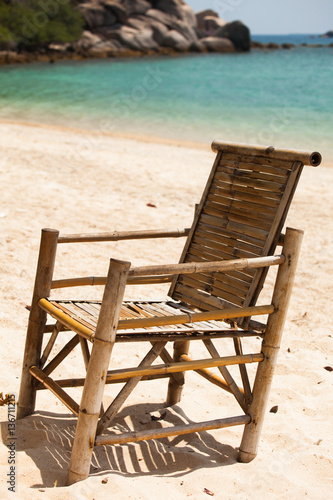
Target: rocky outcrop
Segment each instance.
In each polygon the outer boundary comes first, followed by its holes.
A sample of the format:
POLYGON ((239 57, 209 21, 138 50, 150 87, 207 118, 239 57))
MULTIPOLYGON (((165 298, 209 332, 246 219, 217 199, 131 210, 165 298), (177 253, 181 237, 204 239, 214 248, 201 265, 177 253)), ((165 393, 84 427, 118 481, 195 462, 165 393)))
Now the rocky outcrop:
POLYGON ((175 53, 192 51, 203 52, 230 52, 250 50, 250 36, 248 28, 239 22, 227 23, 219 17, 216 12, 208 9, 195 14, 192 8, 181 0, 125 0, 121 1, 105 0, 90 0, 80 4, 79 8, 86 22, 86 30, 83 35, 82 40, 76 43, 75 50, 81 51, 86 57, 105 49, 107 55, 122 55, 126 49, 143 53, 175 53), (94 36, 89 38, 88 32, 94 36), (91 43, 89 48, 89 39, 91 43))
MULTIPOLYGON (((92 57, 110 57, 155 54, 173 54, 189 52, 211 52, 228 53, 238 51, 246 51, 250 49, 250 34, 248 28, 238 21, 227 23, 219 17, 217 12, 209 9, 195 14, 192 8, 182 0, 89 0, 79 2, 78 8, 84 18, 85 26, 81 39, 71 44, 59 44, 57 48, 49 46, 48 53, 51 61, 67 57, 83 58, 92 57)), ((2 54, 2 59, 15 60, 13 54, 6 55, 2 54)), ((41 53, 37 52, 36 59, 40 60, 41 53)), ((45 49, 41 57, 45 57, 45 49)))
POLYGON ((212 36, 217 37, 224 37, 230 40, 238 51, 249 51, 250 49, 251 41, 250 32, 247 26, 246 26, 240 21, 235 21, 230 23, 226 23, 225 25, 218 28, 212 34, 212 36))
POLYGON ((333 30, 331 30, 329 31, 319 37, 322 37, 320 38, 333 37, 333 30))

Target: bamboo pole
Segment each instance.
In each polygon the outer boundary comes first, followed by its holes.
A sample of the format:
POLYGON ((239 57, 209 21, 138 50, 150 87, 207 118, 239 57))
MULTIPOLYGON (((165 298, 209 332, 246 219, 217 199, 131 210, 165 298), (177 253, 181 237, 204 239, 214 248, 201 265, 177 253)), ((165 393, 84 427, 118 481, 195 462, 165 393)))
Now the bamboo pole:
MULTIPOLYGON (((200 369, 194 371, 210 382, 219 387, 232 394, 232 391, 228 385, 223 379, 223 378, 219 376, 207 369, 200 369)), ((194 361, 187 355, 183 354, 181 357, 182 362, 183 361, 194 361)))
MULTIPOLYGON (((232 393, 243 410, 246 412, 246 408, 244 396, 240 389, 231 375, 226 366, 219 366, 218 368, 221 374, 224 378, 229 388, 231 393, 232 393)), ((211 340, 205 340, 204 343, 211 356, 215 359, 219 358, 220 356, 216 348, 211 340)))
MULTIPOLYGON (((250 383, 246 366, 244 364, 240 364, 239 369, 243 385, 245 396, 246 411, 252 401, 253 395, 252 397, 251 387, 250 383)), ((235 351, 237 355, 242 355, 243 353, 242 345, 241 340, 240 338, 234 337, 233 340, 235 351)))
POLYGON ((243 437, 238 456, 238 461, 247 463, 254 459, 257 454, 258 446, 271 385, 274 370, 280 346, 283 329, 286 319, 288 306, 290 301, 293 283, 303 235, 303 231, 287 228, 283 252, 286 257, 285 263, 280 266, 277 276, 273 294, 272 302, 275 307, 275 312, 271 314, 268 320, 265 336, 262 345, 262 352, 264 356, 263 362, 259 364, 254 384, 253 393, 253 400, 249 408, 248 413, 251 418, 251 423, 245 426, 243 437))
MULTIPOLYGON (((181 376, 181 381, 172 378, 169 380, 167 396, 166 402, 166 406, 172 406, 176 404, 181 400, 181 396, 183 389, 185 381, 185 372, 183 371, 178 374, 181 376)), ((180 342, 175 342, 174 345, 173 360, 175 363, 179 363, 181 359, 182 355, 187 355, 189 351, 190 343, 188 340, 180 342)))
MULTIPOLYGON (((97 277, 91 276, 89 277, 85 277, 73 278, 57 280, 52 281, 51 289, 56 289, 72 287, 81 286, 105 286, 107 277, 97 277)), ((172 275, 164 275, 162 276, 155 276, 129 277, 127 285, 141 285, 170 283, 172 280, 172 275)))
POLYGON ((50 375, 54 370, 68 355, 76 346, 79 342, 79 336, 75 335, 61 350, 44 368, 43 370, 45 374, 50 375))
POLYGON ((154 365, 150 367, 143 367, 120 369, 108 372, 107 377, 109 381, 114 382, 121 379, 127 378, 140 377, 148 375, 164 375, 191 370, 197 370, 210 367, 215 367, 229 365, 235 365, 241 363, 251 363, 260 362, 265 358, 261 353, 256 353, 252 354, 248 354, 240 356, 231 356, 221 357, 214 359, 203 359, 191 361, 176 362, 169 365, 165 364, 158 365, 154 365))
POLYGON ((40 299, 38 303, 41 309, 45 311, 52 317, 61 323, 69 329, 73 331, 84 338, 88 340, 93 341, 94 335, 94 331, 86 327, 77 321, 72 318, 67 314, 62 311, 46 299, 42 298, 44 299, 40 299))
POLYGON ((255 306, 244 308, 239 307, 221 310, 217 309, 200 313, 172 315, 173 316, 159 316, 148 318, 142 318, 126 320, 120 320, 118 324, 118 330, 122 330, 140 328, 145 328, 157 326, 162 326, 176 324, 182 324, 213 320, 221 320, 260 315, 271 314, 275 308, 272 305, 268 304, 269 305, 255 306))
POLYGON ((36 394, 35 381, 28 369, 32 366, 40 366, 40 361, 44 329, 46 322, 46 313, 37 305, 41 297, 49 297, 55 261, 58 236, 59 232, 52 229, 43 229, 42 231, 38 262, 33 295, 27 331, 25 348, 18 404, 17 416, 18 420, 30 414, 34 411, 36 394))
POLYGON ((203 422, 191 424, 186 424, 167 428, 151 429, 143 431, 125 433, 123 434, 115 434, 111 435, 97 436, 95 443, 98 446, 120 444, 131 442, 137 442, 152 439, 158 439, 177 435, 181 435, 228 427, 246 424, 250 421, 250 417, 246 415, 231 417, 227 418, 203 422))
POLYGON ((225 272, 235 270, 260 268, 275 265, 279 265, 283 262, 284 258, 282 255, 274 255, 276 256, 271 256, 251 258, 247 259, 243 258, 229 260, 205 262, 193 262, 176 264, 144 266, 131 269, 129 276, 141 276, 169 274, 187 274, 211 272, 225 272))
POLYGON ((63 235, 59 237, 58 243, 66 243, 89 242, 98 242, 142 239, 161 238, 171 237, 175 238, 188 236, 189 228, 184 229, 169 229, 171 230, 163 229, 149 230, 116 232, 92 234, 75 234, 63 235))
POLYGON ((99 415, 110 358, 116 335, 117 325, 130 266, 128 262, 111 259, 107 282, 105 288, 94 341, 81 400, 79 415, 72 451, 67 480, 68 485, 75 483, 88 477, 99 415))
POLYGON ((276 149, 273 147, 266 148, 261 146, 235 143, 225 143, 217 140, 212 143, 212 149, 215 153, 220 152, 252 156, 261 156, 270 159, 275 159, 287 161, 299 161, 306 165, 315 166, 319 166, 322 158, 319 152, 310 152, 282 149, 276 149))
MULTIPOLYGON (((164 348, 161 352, 160 355, 160 357, 165 364, 170 364, 173 362, 173 358, 172 357, 167 350, 167 349, 164 348)), ((184 383, 184 375, 180 373, 174 373, 172 374, 169 375, 180 385, 183 385, 184 383)))
MULTIPOLYGON (((102 417, 99 422, 97 428, 96 435, 100 435, 104 432, 116 415, 130 394, 134 389, 140 381, 142 377, 141 376, 129 379, 124 386, 107 409, 102 417)), ((159 355, 167 343, 168 342, 156 342, 153 346, 149 352, 143 359, 139 365, 139 367, 145 367, 150 366, 153 362, 159 355)))
POLYGON ((82 354, 83 358, 86 370, 87 370, 89 364, 90 356, 90 352, 88 347, 88 343, 86 339, 82 337, 79 338, 82 354))
POLYGON ((31 366, 29 370, 31 374, 57 397, 74 415, 78 416, 79 412, 79 406, 60 386, 51 378, 46 375, 43 371, 39 369, 35 366, 31 366))
POLYGON ((57 321, 54 326, 53 329, 52 333, 48 342, 45 348, 41 357, 40 363, 40 367, 42 368, 47 360, 48 357, 53 347, 56 340, 61 329, 61 323, 57 321))
MULTIPOLYGON (((60 379, 54 380, 60 387, 65 388, 69 388, 80 387, 84 386, 85 378, 72 378, 70 379, 60 379)), ((168 378, 176 374, 161 374, 157 375, 148 375, 141 378, 141 381, 150 381, 160 379, 168 378)), ((118 379, 116 381, 108 379, 106 376, 106 384, 120 384, 128 382, 128 378, 118 379)), ((38 390, 43 390, 46 388, 42 384, 38 384, 37 387, 38 390)))

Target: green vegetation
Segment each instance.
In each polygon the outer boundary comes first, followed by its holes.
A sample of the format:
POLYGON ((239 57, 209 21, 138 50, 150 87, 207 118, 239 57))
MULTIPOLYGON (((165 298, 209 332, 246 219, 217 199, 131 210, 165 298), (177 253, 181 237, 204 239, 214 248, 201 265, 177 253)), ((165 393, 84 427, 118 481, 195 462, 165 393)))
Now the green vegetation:
POLYGON ((0 3, 0 48, 10 47, 15 48, 32 49, 52 43, 58 43, 71 42, 78 39, 83 31, 84 21, 80 13, 69 0, 41 0, 9 1, 0 3))

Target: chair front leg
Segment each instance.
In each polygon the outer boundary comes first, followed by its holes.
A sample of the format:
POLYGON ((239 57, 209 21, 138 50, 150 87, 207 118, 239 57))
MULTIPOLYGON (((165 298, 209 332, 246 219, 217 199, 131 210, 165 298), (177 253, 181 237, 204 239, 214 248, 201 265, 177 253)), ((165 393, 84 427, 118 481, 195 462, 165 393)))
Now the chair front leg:
POLYGON ((77 425, 68 473, 67 484, 72 484, 88 477, 102 400, 106 378, 113 346, 115 341, 118 322, 126 284, 131 263, 111 259, 107 281, 105 288, 91 354, 82 395, 77 425))
POLYGON ((280 346, 285 321, 290 300, 293 283, 302 240, 303 232, 295 229, 287 229, 283 251, 285 257, 285 261, 279 268, 277 276, 272 301, 276 311, 269 316, 265 334, 262 346, 262 352, 264 355, 264 360, 259 363, 253 389, 253 400, 249 408, 248 413, 251 417, 251 422, 245 426, 244 432, 237 459, 240 462, 248 463, 254 459, 257 454, 259 441, 268 400, 274 370, 280 346))

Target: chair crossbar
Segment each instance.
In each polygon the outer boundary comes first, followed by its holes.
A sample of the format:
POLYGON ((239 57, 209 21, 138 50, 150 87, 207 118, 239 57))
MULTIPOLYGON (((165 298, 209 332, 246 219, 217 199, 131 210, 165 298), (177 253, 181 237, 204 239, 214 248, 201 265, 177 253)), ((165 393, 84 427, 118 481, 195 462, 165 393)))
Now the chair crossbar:
POLYGON ((50 390, 74 415, 78 416, 79 412, 79 405, 58 385, 56 381, 54 381, 51 377, 47 376, 44 372, 35 366, 29 368, 30 374, 40 382, 42 383, 45 388, 50 390))
POLYGON ((95 445, 99 446, 108 445, 121 444, 131 442, 136 442, 153 439, 157 439, 177 435, 181 435, 228 427, 247 424, 251 422, 251 417, 247 415, 238 416, 191 424, 186 424, 182 426, 177 426, 159 429, 153 429, 142 431, 110 435, 101 435, 96 437, 95 445))
POLYGON ((249 354, 238 356, 229 356, 210 359, 205 359, 179 362, 168 364, 154 365, 150 367, 146 367, 123 369, 113 371, 109 371, 106 380, 115 381, 119 379, 128 378, 139 377, 147 375, 163 375, 192 370, 197 370, 205 368, 239 364, 260 362, 264 360, 264 355, 261 353, 257 353, 253 354, 249 354))

